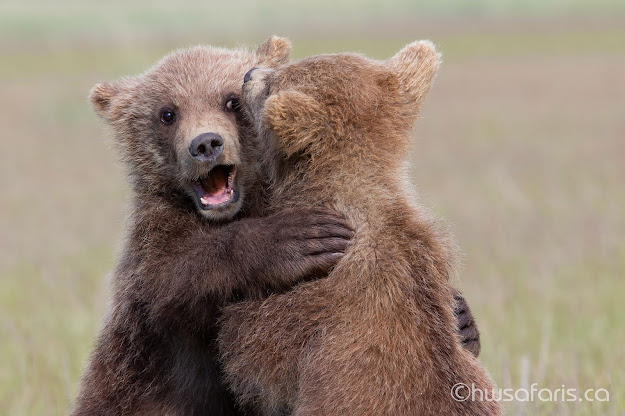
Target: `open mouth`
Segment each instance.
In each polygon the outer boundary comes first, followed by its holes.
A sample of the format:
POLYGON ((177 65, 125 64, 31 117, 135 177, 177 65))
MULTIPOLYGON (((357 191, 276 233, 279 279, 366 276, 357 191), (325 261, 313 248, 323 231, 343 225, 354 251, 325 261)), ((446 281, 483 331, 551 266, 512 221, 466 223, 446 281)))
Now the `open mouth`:
POLYGON ((192 186, 196 194, 200 207, 205 210, 223 207, 238 200, 238 193, 235 182, 236 174, 236 169, 234 165, 217 165, 207 175, 193 182, 192 186))

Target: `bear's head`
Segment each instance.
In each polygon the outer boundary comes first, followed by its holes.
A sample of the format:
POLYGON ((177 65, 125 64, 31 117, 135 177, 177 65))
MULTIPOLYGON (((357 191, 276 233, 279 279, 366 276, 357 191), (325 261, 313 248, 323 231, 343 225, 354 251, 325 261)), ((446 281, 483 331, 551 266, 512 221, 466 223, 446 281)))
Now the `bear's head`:
POLYGON ((245 148, 254 135, 253 128, 239 116, 239 98, 243 76, 251 66, 276 67, 289 61, 290 43, 285 39, 273 36, 255 51, 200 47, 175 52, 167 56, 143 74, 97 85, 91 90, 90 100, 97 114, 112 127, 115 141, 126 166, 134 192, 146 197, 152 196, 170 198, 178 194, 183 200, 193 200, 198 212, 209 220, 225 220, 235 215, 240 208, 246 189, 254 180, 254 161, 245 160, 245 148))
POLYGON ((408 44, 393 57, 384 61, 372 60, 361 55, 349 53, 320 55, 293 62, 278 68, 255 68, 246 73, 242 96, 243 106, 262 134, 274 159, 302 158, 306 161, 316 160, 320 163, 344 164, 345 160, 359 160, 387 167, 400 164, 406 152, 409 139, 409 132, 439 66, 440 58, 433 45, 426 40, 408 44))

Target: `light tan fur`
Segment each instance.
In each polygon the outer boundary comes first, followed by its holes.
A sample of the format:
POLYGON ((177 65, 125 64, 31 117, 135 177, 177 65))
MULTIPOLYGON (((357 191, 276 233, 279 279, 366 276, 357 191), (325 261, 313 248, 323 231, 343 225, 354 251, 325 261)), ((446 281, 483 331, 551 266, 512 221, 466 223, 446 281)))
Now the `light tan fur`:
POLYGON ((243 403, 255 406, 267 415, 291 414, 298 415, 498 415, 500 411, 496 401, 454 401, 450 390, 457 382, 485 390, 494 386, 483 366, 458 343, 449 275, 451 271, 451 249, 433 219, 412 200, 404 171, 411 127, 439 65, 439 56, 430 42, 413 42, 387 61, 375 61, 356 54, 320 55, 284 66, 277 70, 258 69, 244 86, 243 98, 261 133, 274 189, 267 214, 298 206, 321 205, 341 211, 357 230, 353 245, 327 278, 301 284, 286 293, 272 295, 264 300, 243 302, 225 307, 219 338, 224 369, 233 390, 243 403))

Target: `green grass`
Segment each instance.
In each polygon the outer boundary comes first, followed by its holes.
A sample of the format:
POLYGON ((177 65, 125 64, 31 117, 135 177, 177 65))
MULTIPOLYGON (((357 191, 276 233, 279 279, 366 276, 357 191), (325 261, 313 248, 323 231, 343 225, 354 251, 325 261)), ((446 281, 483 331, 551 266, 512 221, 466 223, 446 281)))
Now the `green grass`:
POLYGON ((111 264, 111 246, 98 247, 94 246, 76 255, 45 264, 21 263, 1 273, 2 284, 0 288, 1 312, 3 317, 11 316, 9 320, 2 319, 0 353, 3 358, 3 370, 0 374, 0 401, 2 414, 13 415, 36 415, 65 414, 91 343, 88 339, 96 333, 106 301, 105 276, 111 264))
POLYGON ((625 105, 625 49, 621 2, 572 1, 566 11, 560 1, 539 9, 539 2, 474 2, 469 11, 461 2, 426 2, 415 10, 412 2, 399 2, 393 7, 363 1, 354 13, 355 0, 338 5, 328 1, 301 7, 245 3, 250 8, 232 21, 216 18, 232 12, 227 6, 196 2, 172 12, 170 3, 150 2, 149 12, 139 12, 149 3, 105 6, 66 2, 54 7, 42 2, 4 3, 0 8, 0 95, 4 104, 0 119, 0 415, 63 415, 69 406, 108 300, 106 275, 112 266, 123 229, 124 201, 128 191, 103 128, 86 104, 86 93, 96 82, 142 71, 171 49, 205 42, 227 46, 258 44, 268 33, 280 33, 293 39, 295 56, 352 49, 380 58, 388 57, 409 41, 428 37, 440 46, 445 61, 415 130, 412 175, 425 204, 450 222, 464 253, 456 283, 465 292, 482 332, 483 349, 481 358, 501 388, 515 388, 536 382, 543 388, 608 388, 611 402, 507 403, 508 414, 625 415, 625 377, 620 367, 625 360, 625 311, 621 299, 625 289, 625 164, 623 109, 625 105), (585 20, 575 16, 592 10, 593 19, 585 20))

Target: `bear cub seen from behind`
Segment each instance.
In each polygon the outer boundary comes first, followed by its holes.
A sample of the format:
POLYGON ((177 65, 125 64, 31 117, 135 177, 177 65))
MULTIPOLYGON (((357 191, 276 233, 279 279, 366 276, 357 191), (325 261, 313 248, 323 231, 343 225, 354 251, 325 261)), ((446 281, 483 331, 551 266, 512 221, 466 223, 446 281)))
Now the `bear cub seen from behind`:
POLYGON ((451 251, 435 221, 411 198, 410 185, 405 174, 411 126, 439 66, 439 56, 430 42, 413 42, 387 61, 375 61, 356 54, 319 55, 275 69, 259 68, 247 73, 243 89, 243 104, 262 136, 273 191, 265 213, 272 216, 286 209, 317 204, 337 210, 355 227, 356 235, 346 253, 326 278, 299 284, 286 293, 226 306, 218 338, 225 371, 235 394, 245 403, 267 414, 326 415, 498 415, 500 411, 496 401, 455 401, 450 390, 459 382, 486 391, 493 388, 492 380, 478 361, 458 341, 453 306, 454 292, 449 282, 451 251))

